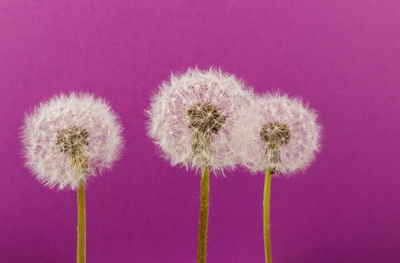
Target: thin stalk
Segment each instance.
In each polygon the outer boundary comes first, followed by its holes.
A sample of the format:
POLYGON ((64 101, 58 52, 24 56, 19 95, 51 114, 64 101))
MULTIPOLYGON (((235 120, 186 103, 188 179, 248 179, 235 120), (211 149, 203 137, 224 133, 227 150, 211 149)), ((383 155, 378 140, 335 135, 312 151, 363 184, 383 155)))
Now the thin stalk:
POLYGON ((77 238, 77 263, 86 263, 86 212, 85 191, 85 186, 83 180, 81 180, 78 187, 77 192, 78 217, 77 238))
POLYGON ((271 168, 267 168, 266 171, 265 181, 264 194, 264 200, 263 204, 264 208, 264 237, 265 253, 266 263, 272 263, 271 249, 270 234, 270 198, 271 176, 271 168))
POLYGON ((202 168, 201 189, 200 212, 199 227, 198 244, 198 248, 197 263, 205 263, 206 261, 207 234, 208 221, 209 203, 209 167, 202 168))

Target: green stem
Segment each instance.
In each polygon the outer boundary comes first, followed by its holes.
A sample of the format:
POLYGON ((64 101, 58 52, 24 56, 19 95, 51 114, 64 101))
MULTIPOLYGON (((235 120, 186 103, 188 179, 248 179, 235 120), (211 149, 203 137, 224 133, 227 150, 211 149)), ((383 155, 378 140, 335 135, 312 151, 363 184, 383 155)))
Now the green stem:
POLYGON ((81 181, 78 187, 77 192, 78 217, 77 238, 77 263, 86 263, 86 212, 85 191, 85 186, 83 181, 81 181))
POLYGON ((209 205, 209 167, 207 167, 202 169, 201 188, 200 212, 199 227, 198 248, 197 263, 205 263, 206 261, 207 234, 208 219, 209 205))
POLYGON ((267 168, 266 171, 265 181, 264 194, 264 204, 263 202, 264 210, 264 237, 265 253, 266 263, 272 263, 271 249, 270 234, 270 198, 271 176, 271 168, 267 168))

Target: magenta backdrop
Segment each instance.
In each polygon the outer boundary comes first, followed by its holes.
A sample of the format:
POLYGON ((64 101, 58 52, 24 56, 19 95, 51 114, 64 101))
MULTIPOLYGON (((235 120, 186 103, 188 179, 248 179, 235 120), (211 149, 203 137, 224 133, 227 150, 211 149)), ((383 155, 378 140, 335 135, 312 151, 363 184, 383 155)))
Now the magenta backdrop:
MULTIPOLYGON (((88 241, 88 262, 196 262, 200 177, 159 159, 156 148, 146 135, 144 110, 149 104, 149 99, 162 81, 168 79, 171 71, 180 72, 196 64, 201 68, 217 66, 242 78, 259 92, 278 89, 293 96, 300 96, 318 111, 323 128, 322 150, 314 164, 304 173, 289 179, 284 177, 272 179, 271 229, 273 258, 278 263, 338 263, 400 262, 400 179, 399 175, 400 33, 400 2, 396 0, 334 0, 326 1, 292 0, 200 1, 58 0, 37 1, 1 0, 0 5, 0 159, 0 262, 45 262, 69 263, 75 261, 76 201, 75 192, 50 190, 39 184, 23 165, 19 135, 25 111, 57 93, 72 91, 89 91, 106 98, 121 117, 126 141, 122 159, 117 162, 114 170, 90 181, 87 189, 88 241)), ((208 262, 263 262, 262 209, 263 175, 251 176, 243 168, 211 179, 208 262)))

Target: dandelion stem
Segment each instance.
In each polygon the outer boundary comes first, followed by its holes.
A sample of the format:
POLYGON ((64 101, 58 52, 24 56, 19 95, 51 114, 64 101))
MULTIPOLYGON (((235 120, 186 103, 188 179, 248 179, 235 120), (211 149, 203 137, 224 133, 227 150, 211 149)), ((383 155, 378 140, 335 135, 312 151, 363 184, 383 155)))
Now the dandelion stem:
POLYGON ((272 263, 271 249, 270 234, 270 198, 271 176, 271 168, 267 168, 266 171, 265 181, 264 194, 264 200, 263 204, 264 208, 264 237, 265 253, 266 263, 272 263))
POLYGON ((77 263, 86 263, 86 212, 85 191, 85 186, 83 180, 81 180, 78 187, 77 192, 78 217, 77 238, 77 263))
POLYGON ((209 167, 202 168, 201 189, 200 212, 199 229, 198 244, 198 248, 197 263, 205 263, 206 261, 207 234, 208 221, 209 203, 209 167))

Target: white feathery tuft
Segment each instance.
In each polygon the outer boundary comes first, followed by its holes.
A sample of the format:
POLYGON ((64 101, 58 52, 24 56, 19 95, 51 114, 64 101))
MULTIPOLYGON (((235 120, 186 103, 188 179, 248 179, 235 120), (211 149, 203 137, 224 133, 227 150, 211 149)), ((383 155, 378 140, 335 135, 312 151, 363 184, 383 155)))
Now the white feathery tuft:
POLYGON ((111 168, 114 161, 119 158, 123 142, 121 134, 122 128, 116 115, 105 101, 90 94, 71 93, 67 95, 63 94, 54 97, 35 108, 32 113, 26 114, 22 135, 22 140, 27 167, 35 174, 38 180, 50 187, 56 186, 60 189, 67 187, 74 189, 78 187, 80 180, 86 181, 89 176, 93 176, 107 168, 111 168), (72 149, 79 149, 86 162, 84 172, 79 172, 73 168, 71 153, 72 149), (68 136, 75 136, 73 141, 68 141, 68 136))
POLYGON ((181 75, 171 75, 170 81, 162 83, 157 94, 153 96, 150 108, 147 112, 149 117, 148 134, 161 149, 164 158, 170 161, 172 166, 181 165, 196 169, 209 166, 215 171, 221 171, 225 168, 232 168, 237 164, 238 158, 232 147, 232 136, 231 129, 238 120, 238 112, 244 108, 249 106, 253 98, 252 90, 246 90, 243 83, 233 75, 224 74, 221 70, 213 69, 202 71, 197 68, 193 68, 181 75))
POLYGON ((246 167, 253 172, 265 171, 268 166, 275 172, 289 175, 297 171, 305 169, 315 158, 315 153, 319 151, 319 143, 321 126, 317 123, 317 115, 314 110, 310 109, 302 103, 300 99, 290 98, 286 95, 276 94, 268 94, 255 100, 250 107, 240 112, 240 119, 233 128, 235 152, 236 150, 241 158, 242 165, 246 167), (280 143, 278 157, 274 157, 280 161, 271 161, 273 150, 268 150, 269 143, 262 139, 260 134, 263 127, 269 124, 286 125, 289 131, 285 143, 280 143))

